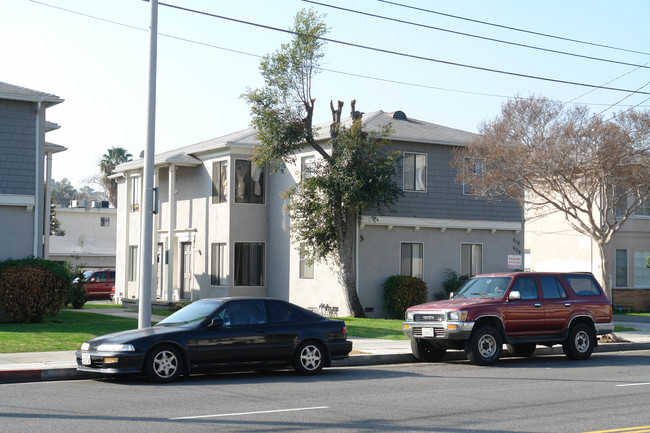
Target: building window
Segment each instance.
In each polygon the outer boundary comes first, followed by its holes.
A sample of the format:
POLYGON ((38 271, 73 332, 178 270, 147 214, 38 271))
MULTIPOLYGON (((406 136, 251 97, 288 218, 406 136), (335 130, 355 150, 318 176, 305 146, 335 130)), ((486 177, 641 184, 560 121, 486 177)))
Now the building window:
POLYGON ((423 243, 401 243, 401 265, 400 274, 420 278, 423 276, 423 243))
POLYGON ((133 282, 137 281, 138 273, 138 259, 139 261, 138 252, 138 246, 129 246, 128 266, 127 273, 128 277, 128 281, 133 282))
POLYGON ((623 288, 628 287, 628 270, 627 249, 616 249, 615 256, 615 264, 616 268, 615 281, 615 287, 619 287, 623 288))
POLYGON ((131 200, 131 212, 138 212, 139 210, 141 198, 142 191, 141 190, 141 178, 138 176, 132 176, 131 179, 131 192, 130 196, 131 200))
POLYGON ((103 227, 110 227, 110 217, 100 217, 100 226, 103 227))
POLYGON ((253 203, 264 204, 264 173, 263 168, 255 167, 250 161, 244 160, 236 160, 235 175, 235 203, 253 203))
POLYGON ((650 250, 634 250, 634 288, 650 288, 650 268, 646 268, 647 261, 650 256, 650 250))
POLYGON ((299 275, 299 279, 314 279, 314 271, 312 257, 312 252, 310 246, 306 243, 300 243, 300 252, 299 275))
POLYGON ((301 158, 301 181, 306 179, 312 176, 315 171, 315 157, 312 155, 301 158))
POLYGON ((235 243, 234 272, 234 286, 264 286, 264 243, 235 243))
POLYGON ((406 191, 426 191, 427 154, 418 154, 405 152, 403 159, 403 189, 406 191))
POLYGON ((216 286, 221 286, 226 285, 226 243, 211 243, 211 285, 216 286))
POLYGON ((637 216, 650 216, 650 199, 647 199, 636 209, 635 214, 637 216))
POLYGON ((466 170, 463 176, 463 195, 473 195, 477 194, 471 184, 473 179, 481 175, 485 170, 485 159, 469 158, 465 158, 465 164, 466 170))
POLYGON ((482 273, 482 244, 461 244, 461 275, 468 275, 473 276, 482 273))
POLYGON ((226 161, 213 162, 212 177, 212 203, 225 203, 227 199, 227 190, 228 186, 227 181, 227 172, 228 162, 226 161))

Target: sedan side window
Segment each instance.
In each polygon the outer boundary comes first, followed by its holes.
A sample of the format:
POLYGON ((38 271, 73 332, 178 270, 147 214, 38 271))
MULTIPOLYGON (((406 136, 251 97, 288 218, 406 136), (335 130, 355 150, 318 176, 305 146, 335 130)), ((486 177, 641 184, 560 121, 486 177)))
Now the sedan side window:
POLYGON ((521 300, 531 300, 538 299, 538 295, 536 283, 534 277, 519 277, 515 282, 513 286, 512 291, 519 291, 521 294, 521 300))
POLYGON ((564 289, 559 281, 554 277, 540 277, 540 281, 542 288, 543 294, 545 299, 564 299, 568 297, 564 289))
POLYGON ((244 301, 240 302, 233 302, 228 304, 220 311, 218 315, 224 322, 224 326, 232 326, 258 324, 266 323, 266 316, 263 301, 244 301))
POLYGON ((300 316, 287 306, 282 303, 278 302, 269 302, 268 307, 269 323, 279 323, 296 322, 300 320, 300 316))

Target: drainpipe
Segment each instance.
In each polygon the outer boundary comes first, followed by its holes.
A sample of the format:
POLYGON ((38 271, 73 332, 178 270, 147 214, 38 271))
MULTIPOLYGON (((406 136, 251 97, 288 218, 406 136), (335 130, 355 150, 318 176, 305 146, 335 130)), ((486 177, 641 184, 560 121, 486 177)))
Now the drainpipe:
POLYGON ((33 218, 33 257, 42 257, 42 251, 39 255, 39 244, 42 244, 42 233, 39 234, 39 218, 41 207, 38 205, 41 203, 40 198, 40 191, 39 180, 41 177, 39 174, 39 169, 41 165, 40 144, 41 128, 40 119, 42 108, 42 101, 37 102, 36 118, 35 149, 35 175, 34 179, 35 185, 33 218))

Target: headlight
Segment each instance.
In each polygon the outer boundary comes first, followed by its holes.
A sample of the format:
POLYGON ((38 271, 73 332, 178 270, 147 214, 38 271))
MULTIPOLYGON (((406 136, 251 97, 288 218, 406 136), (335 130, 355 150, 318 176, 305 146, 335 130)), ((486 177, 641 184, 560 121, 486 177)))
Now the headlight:
POLYGON ((98 346, 97 351, 116 352, 122 352, 135 351, 134 346, 130 344, 102 344, 98 346))
POLYGON ((85 342, 81 345, 81 350, 84 351, 88 351, 90 347, 89 343, 85 342))
POLYGON ((410 311, 407 311, 406 314, 406 321, 410 321, 409 322, 413 321, 414 317, 414 312, 410 311))
POLYGON ((453 311, 447 313, 447 317, 448 321, 465 321, 467 317, 467 311, 453 311))

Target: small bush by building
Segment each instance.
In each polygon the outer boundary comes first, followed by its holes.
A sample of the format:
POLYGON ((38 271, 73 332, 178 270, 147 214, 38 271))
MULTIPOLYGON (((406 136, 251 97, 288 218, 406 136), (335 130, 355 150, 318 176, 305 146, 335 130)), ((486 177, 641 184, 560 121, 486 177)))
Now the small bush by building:
POLYGON ((386 309, 393 318, 399 319, 403 319, 407 308, 411 306, 423 303, 427 301, 427 297, 428 289, 426 284, 422 279, 414 277, 401 275, 395 275, 388 278, 384 284, 384 298, 386 305, 386 309))
POLYGON ((18 260, 7 260, 0 263, 0 309, 13 321, 24 323, 40 322, 46 316, 55 316, 63 307, 71 280, 70 272, 64 267, 52 261, 35 258, 27 258, 18 260))

